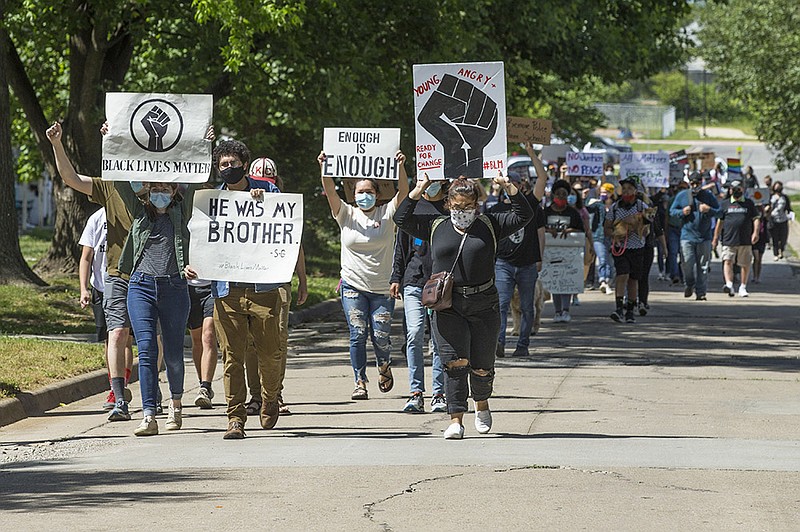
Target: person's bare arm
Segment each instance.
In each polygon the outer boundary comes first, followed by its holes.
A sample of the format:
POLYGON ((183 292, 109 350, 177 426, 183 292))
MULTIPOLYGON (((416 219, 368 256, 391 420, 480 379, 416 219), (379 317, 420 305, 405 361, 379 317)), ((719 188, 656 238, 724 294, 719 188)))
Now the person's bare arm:
POLYGON ((321 151, 318 157, 318 162, 320 166, 321 174, 321 182, 332 214, 335 219, 338 215, 341 206, 341 201, 336 191, 334 180, 332 177, 325 177, 322 173, 322 168, 327 156, 321 151))
POLYGON ((548 177, 547 172, 540 158, 535 153, 531 144, 526 142, 525 147, 535 169, 537 178, 533 189, 533 193, 537 200, 541 201, 544 196, 548 177))
POLYGON ((84 175, 78 174, 75 170, 66 153, 62 143, 62 128, 60 123, 55 122, 51 127, 47 129, 46 134, 53 147, 57 169, 63 181, 71 188, 88 196, 92 195, 92 181, 90 177, 84 175))
POLYGON ((393 199, 395 208, 408 196, 409 190, 409 186, 408 177, 405 168, 406 157, 402 152, 398 151, 395 156, 399 163, 399 176, 398 191, 393 199))
POLYGON ((712 242, 712 248, 716 248, 722 231, 723 224, 723 220, 719 219, 717 222, 714 232, 712 242))
POLYGON ((295 270, 298 277, 298 287, 297 304, 300 305, 304 304, 308 296, 308 292, 306 270, 304 250, 303 246, 301 244, 295 270))
POLYGON ((94 255, 94 251, 92 246, 82 246, 82 251, 79 263, 80 300, 81 308, 86 308, 91 301, 91 293, 89 289, 90 284, 89 279, 91 272, 92 263, 94 255))

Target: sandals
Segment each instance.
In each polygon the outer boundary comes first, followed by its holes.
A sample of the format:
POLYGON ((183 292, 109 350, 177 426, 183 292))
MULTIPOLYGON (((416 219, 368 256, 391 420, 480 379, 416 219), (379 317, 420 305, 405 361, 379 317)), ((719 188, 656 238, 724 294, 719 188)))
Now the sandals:
POLYGON ((262 403, 260 397, 252 397, 250 401, 246 405, 246 412, 248 416, 254 416, 259 415, 262 403))
POLYGON ((366 384, 362 381, 358 381, 357 385, 354 390, 351 396, 351 400, 368 400, 368 392, 366 388, 366 384))
POLYGON ((378 368, 379 372, 378 386, 380 391, 383 393, 389 392, 393 387, 394 382, 390 366, 391 362, 387 362, 378 368))

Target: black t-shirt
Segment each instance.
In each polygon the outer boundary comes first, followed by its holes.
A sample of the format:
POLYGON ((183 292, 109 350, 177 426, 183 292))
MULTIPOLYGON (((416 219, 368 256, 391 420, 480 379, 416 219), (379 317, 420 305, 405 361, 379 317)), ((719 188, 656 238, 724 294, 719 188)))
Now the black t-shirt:
POLYGON ((729 246, 751 245, 751 238, 753 231, 753 221, 759 217, 759 212, 751 200, 747 199, 740 201, 732 201, 729 199, 722 201, 719 217, 723 222, 721 241, 722 245, 729 246))
POLYGON ((556 229, 561 230, 565 228, 569 228, 584 232, 584 226, 583 221, 578 211, 574 208, 570 206, 566 206, 564 210, 559 212, 554 210, 552 204, 544 208, 545 222, 546 229, 556 229))
MULTIPOLYGON (((429 243, 425 240, 413 236, 402 230, 397 231, 391 282, 400 283, 402 287, 409 286, 423 287, 427 279, 431 276, 432 260, 429 243)), ((416 205, 414 214, 447 215, 443 200, 431 202, 423 198, 416 205)))
MULTIPOLYGON (((532 193, 524 196, 528 201, 534 212, 534 218, 531 222, 508 237, 498 241, 497 258, 504 260, 517 267, 528 266, 542 260, 538 238, 538 229, 545 225, 544 212, 535 196, 532 193)), ((493 205, 489 212, 494 213, 506 212, 512 209, 510 203, 501 202, 493 205)))

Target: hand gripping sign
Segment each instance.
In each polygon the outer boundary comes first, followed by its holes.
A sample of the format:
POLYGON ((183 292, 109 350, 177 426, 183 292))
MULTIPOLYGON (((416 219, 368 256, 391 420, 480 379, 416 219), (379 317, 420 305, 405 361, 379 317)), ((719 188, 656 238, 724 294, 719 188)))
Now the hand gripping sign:
POLYGON ((114 181, 145 181, 198 183, 207 181, 211 171, 211 142, 205 138, 212 121, 213 100, 212 95, 119 93, 106 93, 106 113, 109 129, 103 140, 102 179, 114 181))
POLYGON ((413 65, 416 147, 416 162, 418 178, 426 172, 431 180, 452 179, 462 175, 473 178, 495 178, 500 170, 505 173, 507 155, 504 77, 504 67, 502 62, 468 63, 413 65))
POLYGON ((253 199, 248 192, 217 190, 199 190, 194 196, 193 213, 189 222, 190 238, 189 262, 201 278, 224 281, 260 283, 282 283, 291 281, 299 252, 303 227, 303 198, 302 194, 266 193, 263 201, 253 199))

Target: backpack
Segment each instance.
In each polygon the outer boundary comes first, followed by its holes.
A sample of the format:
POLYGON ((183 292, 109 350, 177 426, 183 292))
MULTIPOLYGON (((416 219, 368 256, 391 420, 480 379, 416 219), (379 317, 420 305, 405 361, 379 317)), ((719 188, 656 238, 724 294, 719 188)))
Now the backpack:
MULTIPOLYGON (((480 214, 477 218, 477 220, 481 220, 488 228, 492 236, 494 246, 495 254, 497 250, 497 241, 495 231, 493 226, 491 222, 488 217, 484 214, 480 214)), ((444 221, 449 220, 449 216, 443 215, 436 218, 433 222, 431 228, 431 234, 430 239, 431 245, 433 240, 433 234, 436 228, 444 221)))

